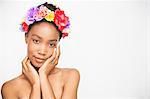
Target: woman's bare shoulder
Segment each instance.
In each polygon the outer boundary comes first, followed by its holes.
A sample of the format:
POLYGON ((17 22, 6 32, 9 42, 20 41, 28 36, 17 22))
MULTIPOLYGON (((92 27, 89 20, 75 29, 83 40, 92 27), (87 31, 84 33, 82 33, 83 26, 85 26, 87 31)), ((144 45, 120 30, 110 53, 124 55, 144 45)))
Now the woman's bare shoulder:
POLYGON ((21 85, 22 87, 23 79, 24 81, 23 75, 19 75, 19 76, 12 79, 8 81, 7 81, 2 85, 1 92, 3 95, 3 96, 8 95, 13 96, 17 94, 18 90, 18 88, 19 90, 21 85))
POLYGON ((65 81, 66 82, 70 80, 75 80, 79 81, 80 79, 80 73, 78 69, 74 68, 61 68, 63 76, 63 77, 65 81))
POLYGON ((77 91, 80 80, 80 74, 78 70, 74 68, 66 68, 62 69, 63 74, 64 88, 63 86, 64 90, 64 93, 63 91, 64 98, 67 98, 65 96, 70 97, 77 96, 77 91))
POLYGON ((2 86, 2 88, 9 88, 16 87, 16 84, 18 84, 20 80, 19 81, 20 77, 19 75, 18 77, 16 77, 10 80, 5 82, 2 86))
POLYGON ((68 75, 69 74, 76 73, 74 74, 79 74, 79 70, 75 68, 59 68, 61 69, 63 73, 68 75))

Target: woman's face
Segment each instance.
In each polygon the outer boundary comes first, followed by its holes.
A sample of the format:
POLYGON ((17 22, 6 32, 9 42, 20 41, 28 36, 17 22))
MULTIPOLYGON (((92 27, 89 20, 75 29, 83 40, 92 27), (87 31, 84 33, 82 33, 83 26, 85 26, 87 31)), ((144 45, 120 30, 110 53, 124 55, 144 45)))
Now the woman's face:
POLYGON ((52 54, 54 50, 54 47, 55 49, 59 40, 59 34, 55 27, 51 24, 44 22, 41 23, 33 25, 29 32, 26 36, 27 50, 27 54, 32 64, 36 67, 41 67, 44 62, 50 57, 51 57, 52 54))

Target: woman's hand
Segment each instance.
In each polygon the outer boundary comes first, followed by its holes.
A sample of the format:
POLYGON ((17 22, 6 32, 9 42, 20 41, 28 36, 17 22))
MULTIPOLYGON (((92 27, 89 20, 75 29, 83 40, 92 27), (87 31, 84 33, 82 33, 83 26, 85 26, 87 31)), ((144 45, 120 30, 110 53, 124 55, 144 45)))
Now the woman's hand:
POLYGON ((53 70, 58 63, 58 61, 60 54, 60 46, 57 46, 56 51, 55 49, 51 57, 46 60, 45 62, 40 68, 38 72, 39 72, 39 75, 42 74, 46 75, 47 77, 48 75, 51 71, 52 70, 53 70))
POLYGON ((56 99, 55 95, 50 82, 48 78, 49 73, 53 70, 58 63, 58 61, 60 54, 60 46, 58 46, 56 50, 55 49, 51 57, 47 59, 44 63, 40 68, 38 72, 39 72, 40 82, 41 89, 42 93, 42 99, 56 99))
POLYGON ((25 57, 25 58, 22 62, 22 71, 23 73, 27 78, 31 84, 31 85, 38 84, 40 83, 39 78, 39 76, 37 72, 31 64, 29 59, 27 58, 29 57, 25 57))

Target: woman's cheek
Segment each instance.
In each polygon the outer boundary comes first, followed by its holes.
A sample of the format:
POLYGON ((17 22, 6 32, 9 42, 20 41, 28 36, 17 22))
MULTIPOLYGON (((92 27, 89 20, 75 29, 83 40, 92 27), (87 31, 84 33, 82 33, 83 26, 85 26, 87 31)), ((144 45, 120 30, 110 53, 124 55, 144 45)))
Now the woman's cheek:
POLYGON ((51 57, 53 55, 54 49, 55 48, 49 48, 48 53, 47 52, 48 57, 51 57))
POLYGON ((36 51, 36 49, 34 45, 35 44, 29 43, 28 46, 28 54, 30 58, 33 56, 36 51))

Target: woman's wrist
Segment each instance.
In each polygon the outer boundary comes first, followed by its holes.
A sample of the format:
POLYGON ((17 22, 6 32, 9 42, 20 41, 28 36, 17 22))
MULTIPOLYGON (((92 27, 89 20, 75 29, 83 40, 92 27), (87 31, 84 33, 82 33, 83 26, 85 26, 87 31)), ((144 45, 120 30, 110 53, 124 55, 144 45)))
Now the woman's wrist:
POLYGON ((39 72, 39 77, 40 81, 46 79, 48 79, 48 74, 47 74, 43 72, 39 72))
POLYGON ((33 88, 40 88, 40 82, 37 82, 33 84, 32 87, 33 88))
POLYGON ((40 76, 45 77, 49 77, 47 76, 51 73, 50 72, 44 71, 40 70, 42 71, 39 70, 39 77, 42 77, 40 76))
POLYGON ((31 85, 34 86, 40 86, 40 79, 38 79, 36 80, 31 82, 31 85))

